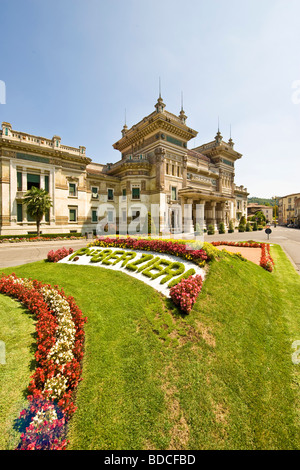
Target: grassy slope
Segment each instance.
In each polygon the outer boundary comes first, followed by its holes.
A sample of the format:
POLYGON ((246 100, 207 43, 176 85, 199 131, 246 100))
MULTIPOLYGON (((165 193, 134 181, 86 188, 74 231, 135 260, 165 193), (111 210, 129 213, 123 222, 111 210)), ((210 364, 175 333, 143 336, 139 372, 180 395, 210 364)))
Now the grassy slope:
POLYGON ((140 449, 144 448, 169 449, 276 449, 299 448, 299 367, 291 362, 291 343, 300 337, 300 320, 296 310, 300 300, 300 278, 278 246, 272 249, 276 264, 275 272, 271 274, 249 262, 243 262, 233 257, 214 263, 196 305, 189 316, 184 317, 166 300, 148 286, 122 274, 94 267, 56 265, 42 262, 4 270, 22 276, 31 276, 63 287, 67 293, 74 296, 79 306, 88 317, 86 328, 86 353, 84 363, 84 380, 80 385, 77 398, 78 409, 70 425, 70 449, 140 449))
POLYGON ((6 364, 0 364, 0 450, 7 450, 14 449, 19 441, 19 433, 13 429, 13 422, 27 403, 25 396, 26 391, 29 381, 29 376, 32 372, 34 366, 33 361, 33 353, 35 345, 35 333, 34 320, 22 305, 4 295, 0 294, 0 340, 5 342, 5 358, 6 364))

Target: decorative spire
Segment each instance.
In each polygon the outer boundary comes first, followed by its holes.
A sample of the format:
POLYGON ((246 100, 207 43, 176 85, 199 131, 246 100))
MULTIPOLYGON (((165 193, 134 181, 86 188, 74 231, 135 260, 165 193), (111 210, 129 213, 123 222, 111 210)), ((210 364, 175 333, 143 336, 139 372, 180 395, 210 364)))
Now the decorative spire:
POLYGON ((155 106, 157 113, 163 113, 164 111, 165 105, 161 96, 161 80, 159 76, 159 97, 155 106))
POLYGON ((183 92, 181 92, 181 110, 179 116, 180 119, 184 124, 187 118, 183 109, 183 92))
POLYGON ((125 109, 125 118, 124 125, 122 131, 122 136, 124 137, 128 129, 127 125, 126 124, 126 107, 125 109))
POLYGON ((222 141, 223 137, 220 132, 219 119, 219 115, 218 117, 218 131, 215 137, 216 142, 219 143, 222 141))
POLYGON ((232 139, 231 132, 231 123, 230 125, 230 138, 228 142, 229 146, 232 147, 234 146, 234 143, 232 139))

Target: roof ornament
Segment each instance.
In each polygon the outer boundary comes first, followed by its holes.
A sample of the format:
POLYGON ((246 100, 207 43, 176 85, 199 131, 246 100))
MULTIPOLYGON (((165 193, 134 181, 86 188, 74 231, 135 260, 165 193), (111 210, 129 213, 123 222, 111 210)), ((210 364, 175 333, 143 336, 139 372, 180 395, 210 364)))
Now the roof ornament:
POLYGON ((179 115, 179 119, 184 123, 186 122, 187 116, 186 116, 184 111, 183 108, 183 92, 181 92, 181 110, 179 115))
POLYGON ((215 137, 215 141, 218 143, 222 143, 221 142, 223 138, 223 137, 220 132, 219 123, 219 115, 218 117, 218 131, 215 137))
POLYGON ((161 80, 159 76, 159 97, 155 106, 157 113, 163 113, 164 111, 165 105, 161 96, 161 80))
POLYGON ((233 139, 232 141, 231 130, 231 123, 230 125, 230 138, 228 142, 229 146, 233 148, 234 144, 233 139))
POLYGON ((122 136, 124 137, 128 129, 127 125, 126 124, 126 107, 125 109, 125 118, 124 125, 122 131, 122 136))

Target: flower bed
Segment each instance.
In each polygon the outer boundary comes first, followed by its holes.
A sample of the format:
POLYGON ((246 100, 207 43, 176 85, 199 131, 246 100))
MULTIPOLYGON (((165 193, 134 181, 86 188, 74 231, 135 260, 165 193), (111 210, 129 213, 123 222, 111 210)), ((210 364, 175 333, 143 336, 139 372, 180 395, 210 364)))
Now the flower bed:
POLYGON ((76 234, 47 234, 38 236, 36 235, 19 235, 21 236, 13 235, 12 236, 6 235, 0 235, 0 243, 12 243, 29 242, 27 243, 34 242, 52 241, 65 240, 79 240, 85 238, 81 233, 76 234))
POLYGON ((174 303, 180 307, 181 311, 188 314, 191 310, 202 288, 203 280, 199 274, 195 276, 191 276, 187 279, 183 279, 176 285, 170 289, 170 296, 174 303))
POLYGON ((81 378, 81 364, 83 356, 84 342, 84 332, 83 327, 86 320, 72 298, 67 296, 56 286, 45 285, 36 280, 18 278, 14 274, 0 278, 0 292, 15 298, 22 302, 37 318, 36 330, 37 334, 37 349, 35 355, 37 367, 31 378, 28 390, 29 407, 21 412, 19 418, 19 425, 25 430, 21 436, 21 441, 17 448, 23 450, 58 450, 65 449, 67 445, 66 436, 67 423, 76 409, 73 398, 74 393, 81 378))
POLYGON ((64 246, 63 248, 56 250, 57 251, 52 250, 48 252, 47 259, 50 262, 57 262, 70 254, 72 254, 74 250, 72 248, 66 249, 64 246))
MULTIPOLYGON (((178 243, 170 240, 137 239, 128 237, 126 238, 116 238, 102 237, 83 248, 79 249, 70 257, 68 261, 78 261, 79 257, 84 255, 91 257, 89 262, 94 263, 101 263, 105 265, 115 265, 122 262, 121 268, 125 268, 130 271, 137 273, 141 273, 153 280, 163 275, 159 284, 164 284, 168 282, 168 289, 178 284, 177 290, 170 290, 170 297, 173 298, 175 304, 179 306, 184 313, 189 313, 201 289, 197 288, 200 278, 202 287, 203 277, 199 273, 195 277, 196 271, 193 269, 188 269, 185 273, 183 264, 169 261, 158 258, 154 258, 152 254, 144 255, 135 261, 128 259, 135 257, 136 253, 132 251, 126 253, 120 250, 112 254, 110 249, 99 252, 93 248, 95 247, 119 249, 152 251, 178 257, 202 267, 203 267, 210 258, 206 251, 201 248, 194 249, 189 245, 182 241, 178 243), (194 295, 190 294, 187 299, 184 286, 190 286, 195 289, 194 295), (177 279, 171 280, 175 275, 177 279), (181 296, 183 301, 178 301, 181 296), (194 282, 194 276, 198 282, 194 282)), ((59 257, 63 254, 60 249, 58 254, 52 250, 48 255, 48 260, 55 262, 69 255, 67 253, 61 258, 59 257)))
POLYGON ((177 242, 153 239, 136 239, 128 237, 126 238, 113 238, 103 237, 89 244, 89 246, 102 246, 106 247, 110 246, 130 249, 135 250, 141 250, 152 251, 170 254, 170 255, 177 256, 192 261, 200 266, 204 266, 206 262, 210 260, 205 250, 201 249, 192 250, 186 243, 177 243, 177 242))
POLYGON ((271 272, 273 271, 274 266, 274 262, 270 254, 270 245, 268 244, 264 244, 264 242, 261 246, 262 250, 260 262, 260 265, 265 269, 271 272))
POLYGON ((269 271, 272 272, 274 267, 274 262, 270 254, 270 245, 265 243, 253 242, 225 242, 221 241, 219 242, 212 242, 210 243, 214 246, 220 246, 224 245, 227 246, 244 247, 257 248, 261 248, 261 251, 260 266, 269 271))
POLYGON ((29 242, 44 241, 49 241, 70 240, 77 240, 84 239, 85 237, 81 235, 79 236, 39 236, 41 237, 33 236, 34 237, 25 236, 15 237, 17 236, 9 237, 1 237, 0 239, 0 243, 15 243, 26 242, 31 243, 29 242))

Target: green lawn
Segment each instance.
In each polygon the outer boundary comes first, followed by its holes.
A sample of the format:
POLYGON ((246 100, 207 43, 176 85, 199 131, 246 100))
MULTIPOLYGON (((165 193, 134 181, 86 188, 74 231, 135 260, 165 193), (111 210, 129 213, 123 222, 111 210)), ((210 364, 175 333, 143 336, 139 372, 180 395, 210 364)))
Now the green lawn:
POLYGON ((21 410, 27 405, 26 394, 26 390, 29 383, 29 376, 33 371, 35 366, 34 362, 35 334, 35 320, 31 315, 21 304, 0 293, 0 341, 4 341, 5 345, 5 360, 6 364, 0 364, 0 449, 14 449, 19 441, 19 434, 13 427, 14 421, 18 416, 21 410))
MULTIPOLYGON (((72 295, 88 320, 85 327, 86 337, 83 379, 78 390, 76 402, 78 409, 70 423, 69 431, 70 449, 288 449, 299 449, 300 366, 292 363, 292 342, 300 338, 300 278, 280 248, 274 245, 271 252, 276 264, 275 271, 270 273, 255 265, 230 256, 212 263, 209 273, 197 302, 189 316, 182 316, 172 304, 151 288, 131 277, 102 268, 56 264, 40 262, 3 270, 7 273, 14 272, 19 276, 32 277, 62 287, 68 295, 72 295)), ((25 355, 15 372, 8 364, 0 368, 7 374, 4 407, 0 412, 0 422, 6 421, 2 427, 2 448, 6 448, 13 429, 13 417, 17 417, 25 386, 29 379, 30 360, 25 355), (25 380, 18 382, 17 375, 25 376, 25 380)), ((15 345, 31 351, 33 320, 21 312, 20 321, 25 327, 14 337, 15 345), (29 329, 25 336, 26 324, 29 329)), ((0 320, 1 335, 9 312, 2 309, 0 320)), ((16 316, 20 308, 8 298, 12 310, 16 316)), ((8 301, 1 295, 0 302, 8 301)))

